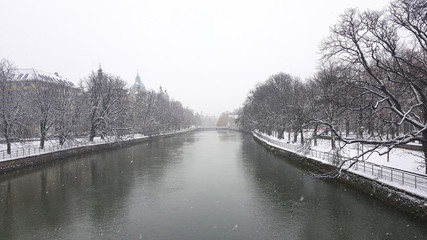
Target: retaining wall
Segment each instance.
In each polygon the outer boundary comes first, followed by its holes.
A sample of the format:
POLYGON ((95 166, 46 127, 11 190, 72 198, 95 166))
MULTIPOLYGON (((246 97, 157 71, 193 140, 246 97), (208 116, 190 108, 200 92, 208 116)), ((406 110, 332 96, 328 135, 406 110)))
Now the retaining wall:
MULTIPOLYGON (((345 171, 342 171, 339 177, 335 178, 337 180, 351 187, 396 207, 401 210, 424 220, 427 220, 427 199, 400 189, 395 188, 365 177, 345 171)), ((338 169, 336 167, 305 157, 300 156, 294 153, 278 148, 272 146, 254 136, 253 137, 256 141, 277 155, 286 156, 289 160, 301 165, 315 172, 322 173, 328 173, 338 169)))
POLYGON ((61 150, 52 152, 41 153, 38 155, 36 155, 0 162, 0 174, 9 172, 20 169, 43 164, 49 162, 74 156, 83 154, 96 152, 99 151, 108 150, 130 146, 167 137, 175 136, 180 134, 184 134, 195 130, 189 130, 191 131, 172 133, 165 135, 161 135, 151 136, 146 138, 132 139, 124 141, 109 143, 105 143, 94 145, 84 146, 68 149, 61 150))

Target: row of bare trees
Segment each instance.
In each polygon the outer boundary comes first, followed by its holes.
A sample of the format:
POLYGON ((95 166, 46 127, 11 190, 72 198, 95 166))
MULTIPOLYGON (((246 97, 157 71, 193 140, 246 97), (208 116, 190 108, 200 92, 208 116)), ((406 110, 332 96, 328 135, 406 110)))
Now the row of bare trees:
MULTIPOLYGON (((361 12, 355 9, 349 9, 343 14, 337 24, 331 28, 331 34, 321 43, 322 63, 314 77, 305 82, 284 73, 274 75, 253 90, 241 109, 240 124, 247 129, 258 129, 265 132, 278 131, 281 138, 284 131, 297 133, 306 130, 313 130, 313 136, 330 133, 332 148, 336 148, 335 139, 345 144, 360 143, 371 144, 371 148, 360 155, 369 154, 383 147, 391 149, 397 146, 414 142, 421 143, 424 154, 425 163, 427 163, 427 3, 423 0, 394 0, 382 11, 367 11, 361 12)), ((385 154, 387 150, 380 153, 385 154)))
POLYGON ((168 94, 160 90, 159 92, 151 91, 138 92, 131 94, 124 81, 119 77, 104 72, 100 69, 82 80, 78 87, 72 87, 65 83, 44 81, 39 79, 16 80, 14 77, 16 70, 10 60, 2 59, 0 63, 0 140, 7 144, 7 153, 11 153, 11 143, 27 138, 40 138, 40 148, 44 149, 45 140, 54 138, 58 139, 60 145, 77 137, 87 137, 91 142, 96 137, 117 139, 132 133, 137 133, 149 135, 172 130, 177 130, 198 124, 200 120, 198 115, 194 114, 192 110, 183 107, 180 102, 169 99, 168 94))
POLYGON ((135 99, 132 103, 132 107, 134 110, 132 113, 131 119, 133 122, 133 127, 135 131, 150 134, 157 134, 161 132, 172 130, 179 130, 194 125, 199 125, 201 121, 199 114, 194 114, 192 110, 184 107, 181 102, 169 99, 168 93, 161 89, 157 92, 153 91, 153 90, 141 92, 135 95, 135 99))

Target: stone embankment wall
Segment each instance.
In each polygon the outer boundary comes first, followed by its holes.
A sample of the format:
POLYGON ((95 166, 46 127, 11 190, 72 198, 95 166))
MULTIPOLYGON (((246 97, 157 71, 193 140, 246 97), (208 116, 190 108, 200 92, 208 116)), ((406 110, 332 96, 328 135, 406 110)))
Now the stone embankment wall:
POLYGON ((173 133, 165 135, 161 135, 151 136, 146 138, 132 139, 124 141, 84 146, 74 148, 51 152, 42 153, 38 155, 35 155, 7 161, 0 162, 0 174, 20 169, 38 165, 53 161, 83 154, 96 152, 99 151, 108 150, 130 146, 158 139, 188 133, 194 130, 189 130, 191 131, 173 133))
MULTIPOLYGON (((367 194, 384 202, 394 206, 401 210, 424 220, 427 220, 427 199, 411 193, 380 183, 372 179, 366 178, 362 176, 345 171, 342 171, 338 178, 331 178, 331 180, 337 180, 351 187, 367 194)), ((294 153, 286 151, 282 149, 274 147, 260 140, 254 136, 255 140, 262 145, 267 148, 275 154, 283 156, 297 164, 314 172, 321 173, 330 173, 337 170, 337 168, 309 158, 300 156, 294 153)))

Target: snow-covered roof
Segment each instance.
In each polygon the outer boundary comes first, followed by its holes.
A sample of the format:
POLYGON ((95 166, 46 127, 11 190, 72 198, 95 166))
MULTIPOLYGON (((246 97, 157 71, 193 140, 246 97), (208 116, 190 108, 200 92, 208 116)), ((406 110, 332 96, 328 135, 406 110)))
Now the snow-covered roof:
POLYGON ((32 68, 20 68, 15 70, 14 74, 12 74, 11 79, 15 81, 31 81, 36 80, 50 83, 54 83, 64 85, 71 87, 74 87, 74 84, 58 74, 59 73, 51 73, 39 70, 32 68))

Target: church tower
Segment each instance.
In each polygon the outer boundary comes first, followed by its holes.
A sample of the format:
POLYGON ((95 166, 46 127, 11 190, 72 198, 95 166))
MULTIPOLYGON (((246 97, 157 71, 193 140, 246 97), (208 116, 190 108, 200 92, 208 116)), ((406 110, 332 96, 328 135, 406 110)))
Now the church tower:
POLYGON ((146 91, 144 84, 141 81, 141 79, 139 75, 139 71, 137 71, 137 76, 135 77, 135 81, 131 89, 131 91, 135 93, 139 92, 143 92, 146 91))
POLYGON ((99 63, 99 67, 97 76, 99 81, 101 81, 103 78, 103 72, 101 67, 101 63, 99 63))

